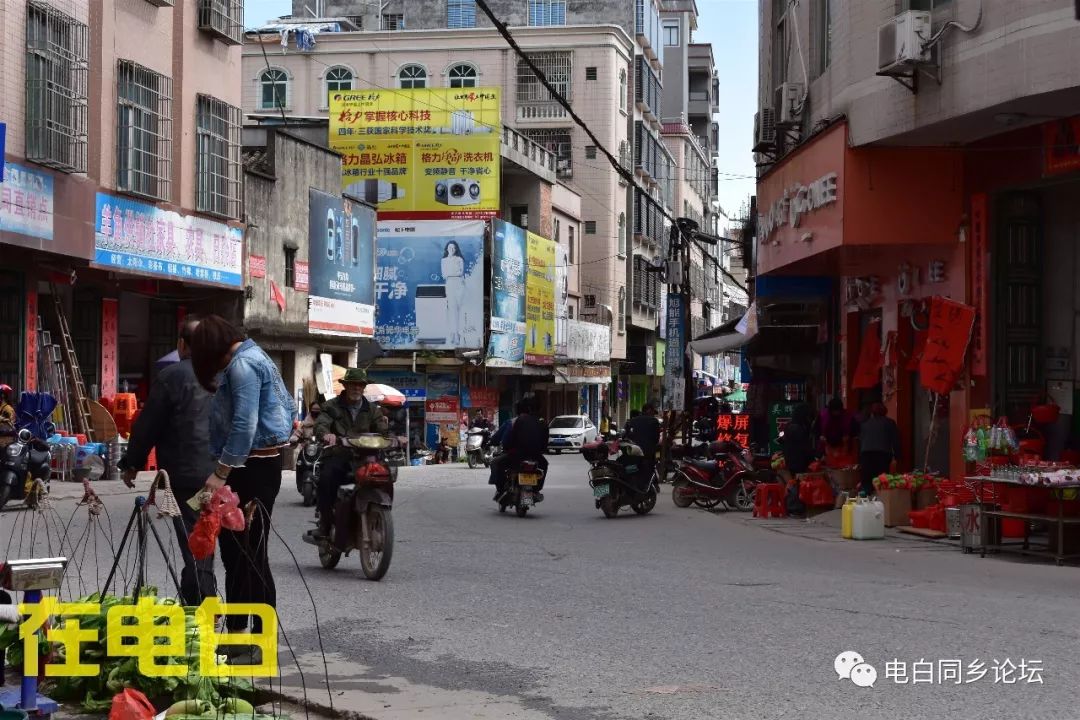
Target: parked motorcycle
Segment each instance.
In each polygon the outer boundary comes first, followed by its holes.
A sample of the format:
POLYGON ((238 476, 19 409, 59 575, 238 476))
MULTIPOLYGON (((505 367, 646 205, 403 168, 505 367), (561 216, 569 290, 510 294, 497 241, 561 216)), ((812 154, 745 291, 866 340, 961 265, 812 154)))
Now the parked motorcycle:
POLYGON ((723 503, 727 508, 745 512, 753 509, 755 492, 758 484, 775 481, 775 474, 770 470, 759 470, 755 468, 749 451, 732 442, 714 442, 709 445, 708 458, 687 457, 677 460, 677 467, 673 481, 672 498, 675 505, 684 508, 694 504, 706 509, 712 509, 723 503))
POLYGON ((297 491, 302 495, 304 507, 312 507, 316 501, 316 490, 318 478, 318 471, 321 459, 322 448, 317 442, 310 440, 303 444, 297 455, 295 471, 297 491))
POLYGON ((649 513, 655 506, 659 490, 656 471, 646 480, 641 476, 646 472, 645 457, 639 446, 624 437, 612 440, 595 442, 582 447, 582 455, 591 466, 589 473, 589 483, 592 488, 596 507, 602 511, 607 518, 615 518, 622 507, 629 507, 641 516, 649 513))
POLYGON ((353 550, 359 550, 361 566, 366 577, 372 580, 380 580, 388 571, 393 551, 394 533, 391 515, 396 468, 390 467, 386 459, 387 452, 397 447, 397 440, 377 434, 363 434, 338 439, 341 445, 350 449, 354 455, 349 467, 354 483, 340 487, 334 506, 334 516, 328 538, 319 538, 313 529, 304 535, 304 541, 317 546, 321 565, 328 570, 337 566, 343 553, 348 556, 353 550))
POLYGON ((466 446, 466 454, 468 464, 471 470, 481 464, 488 468, 494 456, 494 448, 487 442, 491 435, 491 430, 484 428, 471 428, 467 431, 466 446))
POLYGON ((3 456, 0 462, 0 511, 12 500, 23 500, 26 507, 33 509, 37 507, 41 499, 48 495, 51 472, 51 452, 48 444, 37 438, 26 428, 18 431, 15 438, 3 451, 3 456))
POLYGON ((543 476, 537 462, 530 460, 522 460, 508 470, 508 476, 504 492, 497 499, 500 512, 505 512, 508 507, 514 507, 518 517, 525 517, 530 509, 536 505, 539 493, 537 489, 543 476))

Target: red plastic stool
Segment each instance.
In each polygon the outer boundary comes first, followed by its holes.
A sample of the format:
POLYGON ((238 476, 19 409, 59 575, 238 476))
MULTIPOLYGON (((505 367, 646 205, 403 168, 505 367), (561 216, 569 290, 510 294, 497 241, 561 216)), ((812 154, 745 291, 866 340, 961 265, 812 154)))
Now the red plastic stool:
POLYGON ((784 485, 780 483, 764 483, 758 485, 755 490, 755 506, 753 512, 753 517, 786 517, 787 513, 784 506, 784 485))
POLYGON ((145 470, 150 471, 157 471, 158 469, 156 461, 156 448, 152 448, 149 452, 145 470))

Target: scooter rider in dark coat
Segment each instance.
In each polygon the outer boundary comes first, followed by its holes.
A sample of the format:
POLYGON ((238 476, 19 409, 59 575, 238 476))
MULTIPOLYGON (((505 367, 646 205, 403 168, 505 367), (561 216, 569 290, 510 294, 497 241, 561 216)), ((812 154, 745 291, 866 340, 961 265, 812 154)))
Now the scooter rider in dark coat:
POLYGON ((537 502, 543 501, 542 489, 545 481, 548 464, 544 454, 548 444, 549 435, 547 425, 532 414, 531 403, 523 398, 516 406, 517 416, 501 440, 502 452, 491 462, 491 475, 489 483, 496 486, 495 501, 505 492, 508 471, 522 461, 529 460, 537 462, 541 473, 541 477, 536 498, 537 502))

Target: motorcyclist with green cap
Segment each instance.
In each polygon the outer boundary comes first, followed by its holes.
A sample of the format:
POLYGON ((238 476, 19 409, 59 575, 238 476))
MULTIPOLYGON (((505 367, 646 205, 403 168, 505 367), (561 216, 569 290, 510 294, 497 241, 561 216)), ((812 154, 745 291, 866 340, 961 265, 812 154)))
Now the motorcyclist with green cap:
POLYGON ((339 488, 350 482, 350 451, 337 443, 338 438, 367 433, 389 433, 389 420, 381 406, 368 401, 363 394, 368 382, 366 372, 358 368, 349 368, 342 379, 344 390, 340 395, 322 404, 322 410, 314 427, 314 436, 322 441, 326 447, 322 456, 317 484, 317 508, 319 515, 318 535, 325 537, 329 534, 334 502, 339 488))

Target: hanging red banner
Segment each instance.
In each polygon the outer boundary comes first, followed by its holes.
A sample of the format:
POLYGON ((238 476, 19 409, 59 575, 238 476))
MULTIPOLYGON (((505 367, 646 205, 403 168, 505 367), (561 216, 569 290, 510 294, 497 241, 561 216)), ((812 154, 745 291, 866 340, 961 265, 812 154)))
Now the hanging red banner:
POLYGON ((1044 141, 1044 174, 1049 176, 1068 173, 1080 170, 1080 117, 1074 117, 1047 122, 1043 127, 1044 141))
POLYGON ((972 351, 971 370, 973 376, 984 377, 988 374, 988 288, 989 284, 988 241, 988 199, 986 194, 979 193, 972 196, 971 204, 971 256, 970 260, 971 274, 971 299, 975 309, 976 317, 971 344, 972 351))
POLYGON ((966 352, 970 341, 976 313, 974 308, 942 297, 934 297, 931 304, 930 321, 926 345, 920 364, 920 383, 925 388, 940 395, 949 394, 963 371, 966 352))
POLYGON ((101 346, 101 379, 100 396, 110 398, 116 395, 118 379, 118 300, 113 298, 102 298, 101 346))
POLYGON ((863 335, 861 348, 851 386, 853 390, 875 388, 881 381, 881 372, 883 361, 881 343, 880 322, 873 322, 868 325, 863 335))
POLYGON ((25 374, 25 391, 36 392, 37 388, 37 356, 38 352, 37 337, 38 297, 36 289, 31 286, 35 283, 27 283, 26 300, 26 315, 25 374))
POLYGON ((276 303, 279 308, 279 311, 284 312, 286 305, 286 300, 283 294, 276 284, 272 280, 270 283, 270 291, 271 299, 276 303))

